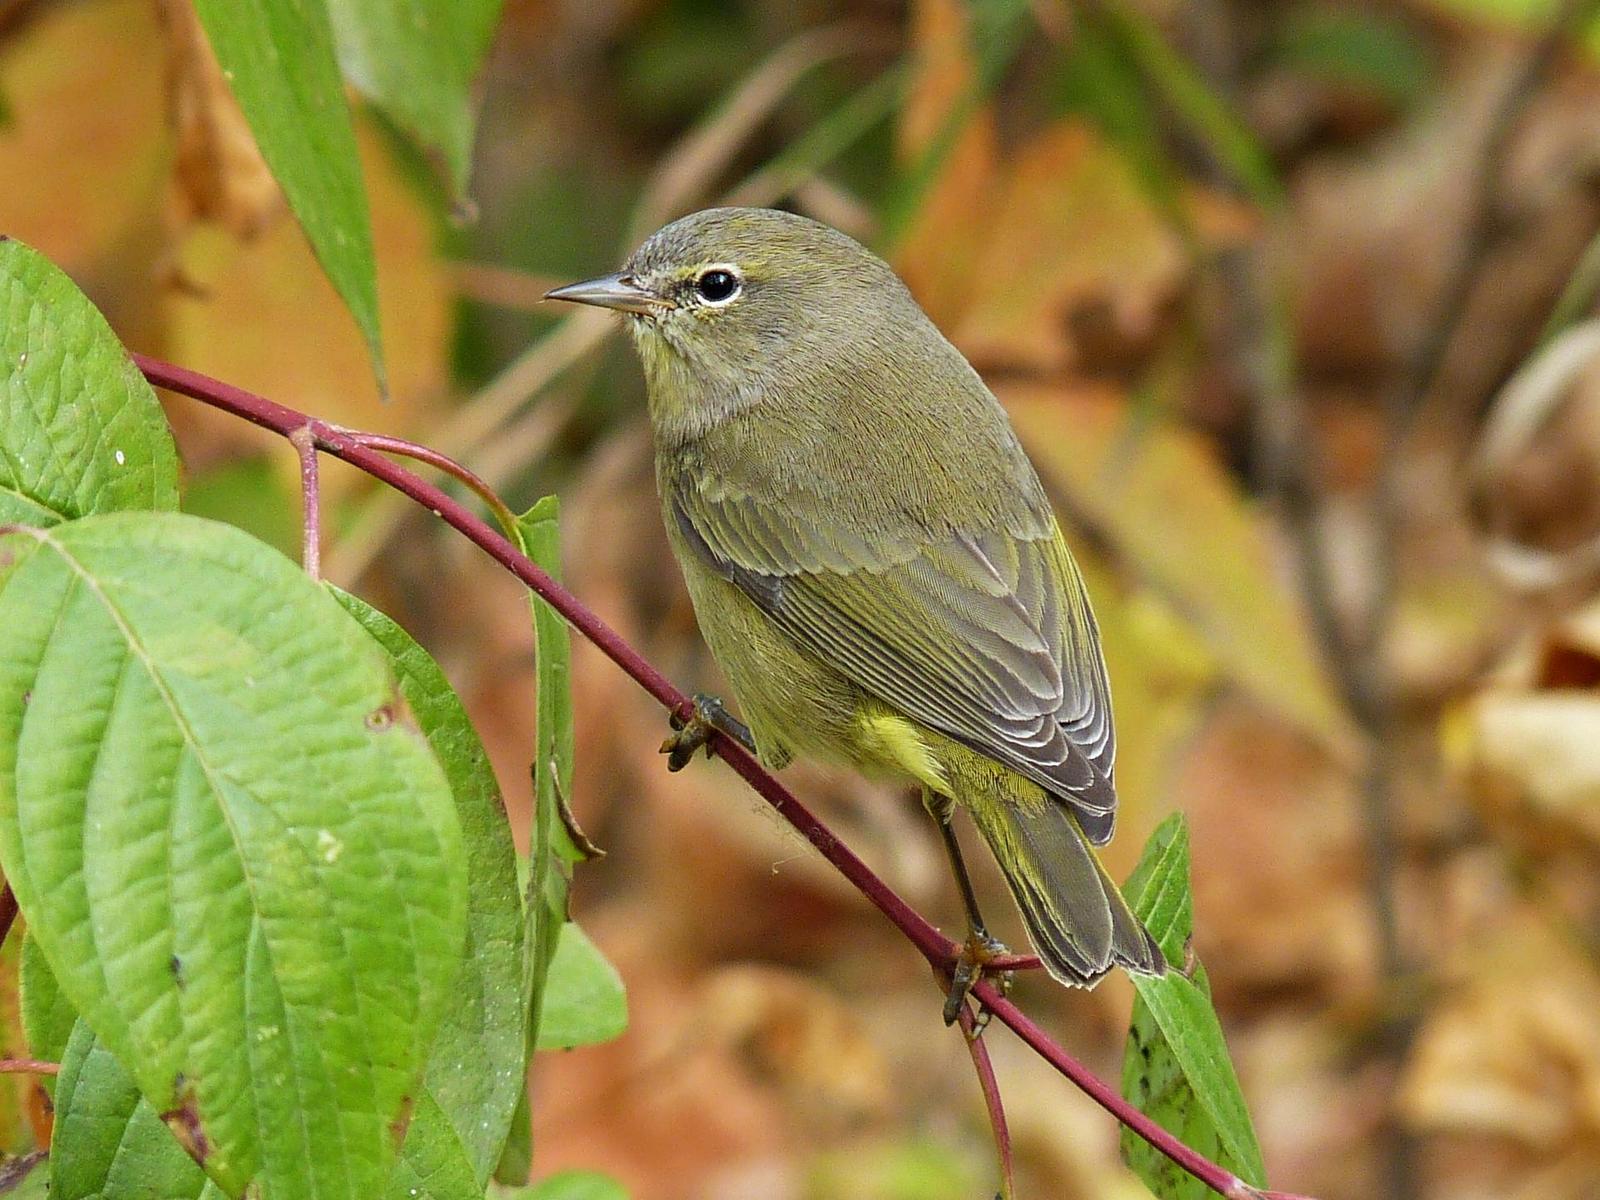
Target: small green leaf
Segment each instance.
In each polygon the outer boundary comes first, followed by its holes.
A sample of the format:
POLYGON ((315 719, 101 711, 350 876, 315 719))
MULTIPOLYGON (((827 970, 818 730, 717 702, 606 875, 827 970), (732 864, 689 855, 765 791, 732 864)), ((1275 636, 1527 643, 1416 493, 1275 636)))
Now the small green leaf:
POLYGON ((499 16, 502 0, 329 0, 329 14, 338 46, 340 64, 352 84, 413 137, 442 156, 456 198, 465 194, 470 171, 475 119, 473 85, 499 16))
POLYGON ((1124 895, 1135 908, 1148 930, 1156 939, 1169 963, 1182 965, 1193 926, 1193 908, 1189 882, 1189 854, 1187 826, 1181 813, 1173 813, 1153 831, 1124 887, 1124 895))
POLYGON ((177 508, 178 470, 173 439, 158 400, 99 312, 63 272, 23 243, 0 238, 0 522, 44 527, 101 511, 177 508))
MULTIPOLYGON (((1133 977, 1137 992, 1124 1062, 1123 1091, 1128 1098, 1187 1145, 1223 1164, 1253 1186, 1265 1187, 1265 1174, 1255 1134, 1209 995, 1203 970, 1197 963, 1193 981, 1175 969, 1160 977, 1133 977)), ((1154 832, 1123 892, 1173 964, 1182 964, 1193 926, 1187 829, 1181 814, 1173 814, 1154 832)), ((1125 1129, 1121 1145, 1127 1162, 1161 1200, 1199 1200, 1210 1195, 1208 1189, 1125 1129)))
MULTIPOLYGON (((528 926, 525 942, 524 991, 530 1049, 538 1044, 542 1002, 548 970, 568 913, 567 894, 571 865, 581 859, 559 816, 573 775, 574 741, 570 686, 570 634, 563 619, 548 604, 530 593, 537 655, 537 730, 534 762, 535 804, 525 915, 528 926)), ((556 496, 546 496, 517 520, 516 535, 521 551, 558 579, 560 570, 559 505, 556 496)))
POLYGON ((323 268, 360 327, 382 387, 383 370, 375 263, 369 214, 353 127, 337 62, 331 25, 324 0, 196 0, 196 8, 212 47, 265 160, 277 180, 323 268))
POLYGON ((0 554, 14 558, 0 597, 0 861, 62 993, 225 1191, 367 1200, 384 1187, 433 1036, 458 971, 465 934, 465 868, 459 823, 443 770, 408 719, 382 652, 336 602, 281 555, 230 527, 178 514, 109 514, 0 538, 0 554))
MULTIPOLYGON (((467 932, 463 964, 429 1055, 426 1081, 428 1092, 465 1149, 480 1192, 500 1156, 524 1085, 525 1037, 521 998, 523 931, 514 846, 500 791, 485 751, 461 703, 435 661, 397 623, 362 600, 330 586, 332 593, 385 650, 405 699, 448 777, 462 828, 467 861, 467 932)), ((405 1145, 408 1159, 424 1112, 421 1100, 405 1145)))
POLYGON ((628 1200, 628 1195, 622 1185, 610 1177, 597 1172, 582 1170, 565 1170, 556 1173, 532 1185, 512 1188, 496 1187, 489 1191, 489 1200, 628 1200))
POLYGON ((570 921, 564 924, 550 965, 536 1044, 537 1049, 564 1049, 607 1041, 620 1035, 627 1027, 626 992, 617 971, 576 923, 570 921))
POLYGON ((155 1110, 144 1100, 131 1076, 80 1019, 73 1028, 57 1081, 55 1118, 51 1144, 52 1200, 127 1200, 134 1197, 155 1200, 221 1200, 225 1195, 183 1148, 155 1110))

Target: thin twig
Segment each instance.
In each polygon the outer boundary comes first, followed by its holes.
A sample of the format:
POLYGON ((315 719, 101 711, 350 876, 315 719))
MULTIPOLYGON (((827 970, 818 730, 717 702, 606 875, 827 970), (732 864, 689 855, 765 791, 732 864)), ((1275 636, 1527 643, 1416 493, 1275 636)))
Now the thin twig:
POLYGON ((995 1142, 1001 1180, 1001 1200, 1014 1200, 1014 1169, 1011 1139, 998 1083, 981 1029, 970 1006, 964 1003, 959 1011, 958 1021, 975 1068, 995 1142))
MULTIPOLYGON (((434 512, 523 582, 670 712, 686 721, 694 716, 694 702, 579 600, 493 528, 439 488, 366 446, 345 430, 197 372, 134 353, 133 360, 152 384, 190 397, 286 437, 299 429, 310 429, 319 449, 360 469, 434 512)), ((918 913, 737 741, 714 728, 710 740, 714 752, 899 929, 936 971, 953 971, 959 946, 918 913)), ((1075 1059, 988 982, 978 982, 971 995, 1070 1080, 1142 1139, 1219 1194, 1239 1200, 1274 1195, 1256 1191, 1164 1130, 1075 1059)))
POLYGON ((303 538, 302 561, 303 568, 312 579, 321 579, 321 523, 318 452, 310 425, 292 431, 287 435, 299 458, 303 506, 303 538))
POLYGON ((509 534, 516 526, 516 517, 501 497, 485 480, 456 460, 429 447, 397 437, 361 431, 344 430, 362 445, 372 449, 424 462, 452 476, 480 497, 494 515, 504 531, 509 534))
POLYGON ((0 1074, 9 1073, 23 1073, 56 1076, 60 1070, 60 1063, 29 1059, 0 1059, 0 1074))

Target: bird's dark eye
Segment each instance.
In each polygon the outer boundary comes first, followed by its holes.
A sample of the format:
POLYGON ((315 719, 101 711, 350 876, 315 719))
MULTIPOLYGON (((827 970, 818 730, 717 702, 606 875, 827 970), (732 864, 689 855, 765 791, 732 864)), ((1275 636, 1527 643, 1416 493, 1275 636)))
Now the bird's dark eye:
POLYGON ((740 278, 732 271, 725 268, 715 267, 702 272, 695 281, 696 292, 708 303, 724 303, 736 296, 741 286, 740 278))

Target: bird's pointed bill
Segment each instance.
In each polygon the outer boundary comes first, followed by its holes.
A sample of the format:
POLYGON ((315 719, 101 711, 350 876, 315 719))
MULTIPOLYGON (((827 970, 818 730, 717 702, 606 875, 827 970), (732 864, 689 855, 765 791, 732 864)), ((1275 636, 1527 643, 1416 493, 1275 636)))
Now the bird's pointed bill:
POLYGON ((640 314, 651 313, 671 306, 669 302, 642 286, 627 274, 616 273, 563 286, 546 293, 545 299, 566 301, 640 314))

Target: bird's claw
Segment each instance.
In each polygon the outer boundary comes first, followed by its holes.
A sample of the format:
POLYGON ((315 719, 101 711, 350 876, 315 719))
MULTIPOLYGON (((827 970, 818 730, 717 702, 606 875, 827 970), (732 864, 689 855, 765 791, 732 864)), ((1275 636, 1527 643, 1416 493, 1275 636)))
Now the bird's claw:
MULTIPOLYGON (((956 958, 943 1010, 943 1018, 946 1026, 955 1024, 959 1017, 961 1009, 972 989, 985 975, 991 962, 1010 953, 1005 945, 984 930, 974 930, 962 947, 956 958)), ((982 1034, 990 1018, 989 1010, 980 1007, 968 1036, 974 1039, 982 1034)), ((994 974, 1001 994, 1008 995, 1012 986, 1013 974, 1012 970, 1001 970, 994 974)))
POLYGON ((713 732, 720 731, 737 741, 753 754, 755 746, 748 728, 729 714, 721 699, 701 693, 692 696, 693 715, 686 719, 674 712, 668 719, 673 731, 663 742, 659 750, 668 756, 667 768, 675 773, 687 765, 697 751, 704 747, 708 759, 713 753, 711 740, 713 732))

